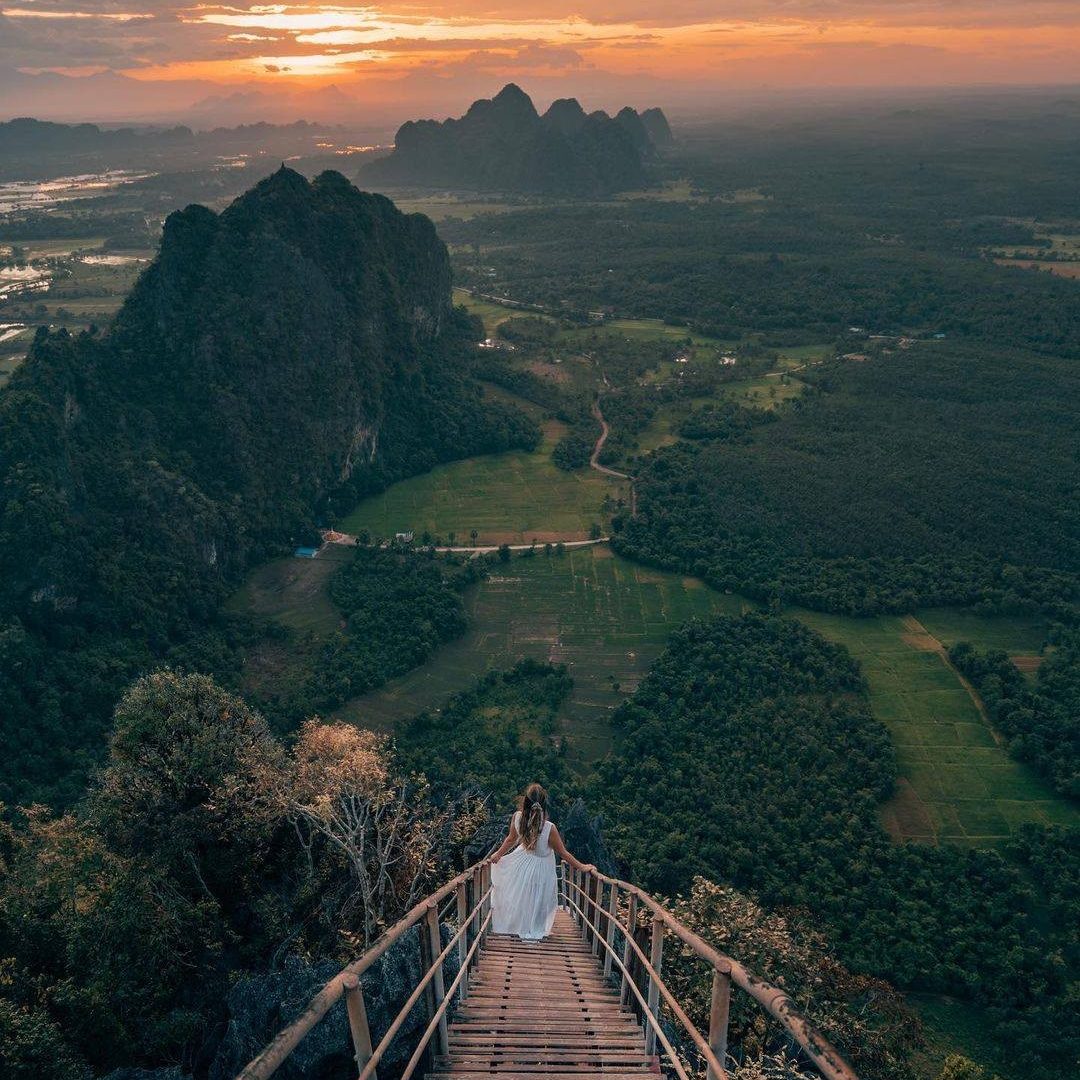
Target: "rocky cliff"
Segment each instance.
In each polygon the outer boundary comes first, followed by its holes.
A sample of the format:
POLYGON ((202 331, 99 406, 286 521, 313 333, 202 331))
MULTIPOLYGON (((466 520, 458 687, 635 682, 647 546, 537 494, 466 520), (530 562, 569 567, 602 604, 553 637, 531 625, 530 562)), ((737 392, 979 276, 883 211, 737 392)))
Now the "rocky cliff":
MULTIPOLYGON (((6 746, 23 778, 67 775, 74 745, 97 742, 122 682, 212 615, 224 590, 254 556, 312 537, 315 525, 363 493, 452 457, 526 444, 536 435, 522 414, 481 401, 479 388, 463 374, 464 348, 473 330, 452 313, 448 256, 428 218, 402 214, 384 197, 361 193, 339 174, 327 172, 312 182, 283 167, 218 214, 196 205, 168 217, 159 253, 105 334, 39 333, 30 356, 0 395, 0 654, 16 658, 0 667, 0 751, 6 746), (92 679, 82 668, 100 644, 92 679)), ((0 767, 0 799, 23 793, 5 789, 0 767)))

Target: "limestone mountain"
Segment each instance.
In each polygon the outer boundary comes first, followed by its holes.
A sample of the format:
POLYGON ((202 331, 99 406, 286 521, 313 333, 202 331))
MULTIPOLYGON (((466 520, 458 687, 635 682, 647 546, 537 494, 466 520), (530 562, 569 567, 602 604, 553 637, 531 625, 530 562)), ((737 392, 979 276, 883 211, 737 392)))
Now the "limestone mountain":
POLYGON ((452 457, 535 443, 535 429, 519 412, 484 401, 461 364, 476 331, 452 309, 448 255, 427 217, 402 214, 382 196, 363 194, 334 171, 309 181, 283 167, 218 214, 196 205, 168 217, 160 250, 106 333, 39 332, 29 357, 0 394, 0 654, 0 739, 4 758, 31 784, 76 768, 81 745, 101 745, 101 730, 123 682, 213 615, 224 591, 254 557, 313 536, 315 523, 354 503, 358 495, 452 457), (94 662, 95 644, 108 639, 110 662, 94 662))
POLYGON ((671 145, 674 140, 672 132, 665 114, 659 107, 654 107, 645 110, 641 115, 641 120, 655 147, 663 148, 671 145))
POLYGON ((625 106, 617 113, 615 120, 627 133, 640 153, 644 156, 649 156, 655 152, 655 148, 641 116, 631 106, 625 106))
POLYGON ((647 183, 646 162, 655 151, 642 118, 632 109, 623 109, 615 119, 600 110, 587 114, 576 99, 559 99, 541 116, 526 93, 509 83, 494 98, 475 101, 463 117, 440 122, 432 120, 409 121, 398 130, 392 155, 367 164, 358 178, 365 186, 382 183, 589 197, 642 187, 647 183))

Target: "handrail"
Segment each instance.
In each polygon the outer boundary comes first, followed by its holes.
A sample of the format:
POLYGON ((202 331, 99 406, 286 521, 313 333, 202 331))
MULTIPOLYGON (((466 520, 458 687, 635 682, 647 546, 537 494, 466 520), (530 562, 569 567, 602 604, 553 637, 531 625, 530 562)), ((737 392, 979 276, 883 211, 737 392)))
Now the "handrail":
POLYGON ((351 976, 359 977, 425 915, 432 904, 437 905, 460 886, 472 881, 477 872, 484 872, 490 865, 490 858, 486 857, 457 875, 434 892, 420 901, 396 923, 381 935, 374 945, 325 984, 311 1000, 302 1014, 275 1037, 237 1076, 237 1080, 267 1080, 283 1063, 302 1040, 342 997, 345 992, 345 981, 351 976))
MULTIPOLYGON (((624 979, 628 980, 629 989, 637 998, 642 1008, 642 1015, 668 1053, 671 1063, 681 1080, 689 1080, 686 1069, 659 1022, 648 1007, 645 997, 630 976, 628 968, 614 955, 614 951, 605 941, 604 946, 612 951, 613 963, 617 964, 624 979)), ((598 928, 587 918, 582 910, 574 901, 568 899, 568 903, 579 915, 584 925, 588 926, 595 935, 599 933, 598 928)), ((719 1076, 726 1078, 726 1073, 721 1069, 719 1076)), ((716 1060, 713 1056, 711 1064, 716 1064, 716 1060)))
MULTIPOLYGON (((627 942, 639 958, 644 970, 653 978, 660 993, 689 1034, 709 1066, 718 1078, 726 1078, 726 1070, 704 1038, 687 1016, 643 951, 623 925, 614 918, 614 922, 625 933, 627 942)), ((643 1017, 667 1048, 667 1043, 658 1020, 651 1010, 635 984, 631 981, 630 988, 637 996, 643 1008, 643 1017)), ((616 957, 613 945, 608 942, 606 934, 601 938, 598 926, 586 920, 595 937, 606 950, 626 978, 629 972, 621 960, 616 957)), ((672 1063, 682 1078, 684 1074, 681 1064, 675 1059, 672 1063)), ((595 903, 575 884, 576 891, 596 907, 595 903)), ((572 906, 585 918, 578 905, 571 901, 572 906)))
POLYGON ((468 970, 468 966, 482 941, 482 936, 492 918, 490 911, 482 923, 480 932, 467 953, 466 963, 462 965, 447 991, 445 996, 428 1025, 399 1080, 410 1080, 435 1030, 445 1015, 454 993, 462 983, 468 970))
MULTIPOLYGON (((641 888, 595 871, 570 871, 562 864, 560 895, 575 915, 594 956, 602 956, 605 978, 615 969, 621 977, 620 1002, 625 1009, 635 999, 641 1010, 646 1053, 652 1056, 659 1041, 680 1080, 692 1080, 661 1023, 660 999, 687 1033, 706 1066, 707 1080, 729 1080, 726 1069, 728 1014, 732 982, 776 1019, 827 1080, 859 1080, 836 1049, 814 1029, 785 992, 751 973, 737 961, 713 948, 641 888), (708 1039, 702 1035, 664 982, 661 974, 664 930, 669 930, 714 970, 708 1039), (635 938, 639 907, 648 908, 652 916, 649 956, 635 938), (630 970, 635 957, 647 981, 644 994, 630 970), (620 921, 620 892, 626 895, 626 922, 620 921), (615 947, 615 928, 623 935, 621 958, 615 947), (605 906, 604 885, 609 889, 605 906)), ((492 919, 491 851, 419 902, 365 952, 326 983, 296 1020, 281 1031, 239 1074, 236 1080, 268 1080, 309 1032, 344 995, 359 1080, 377 1080, 377 1066, 422 995, 427 997, 428 1023, 400 1079, 409 1080, 435 1036, 438 1054, 448 1052, 447 1015, 456 993, 462 1003, 468 991, 469 971, 487 936, 492 919), (419 925, 424 972, 373 1051, 359 977, 412 928, 419 925), (441 942, 441 921, 456 906, 457 928, 444 947, 441 942), (443 966, 456 947, 459 968, 449 987, 444 989, 443 966)))
MULTIPOLYGON (((466 919, 442 951, 433 961, 397 1014, 360 1074, 359 1080, 370 1080, 379 1062, 427 986, 432 980, 469 926, 470 920, 466 919)), ((450 998, 445 994, 437 1009, 431 1026, 421 1041, 419 1049, 425 1048, 432 1032, 445 1012, 450 998)), ((491 894, 490 887, 475 904, 470 914, 474 914, 491 894)), ((481 932, 473 943, 474 952, 490 919, 490 913, 481 926, 481 932)), ((431 904, 429 910, 435 907, 431 904)))
MULTIPOLYGON (((662 927, 667 927, 700 958, 708 962, 716 973, 728 979, 754 999, 783 1026, 787 1033, 803 1050, 827 1080, 858 1080, 855 1073, 836 1049, 811 1025, 786 992, 751 973, 738 961, 715 949, 681 923, 677 917, 641 888, 593 870, 582 875, 625 893, 647 907, 662 927)), ((572 887, 596 913, 597 924, 604 918, 611 918, 623 933, 625 942, 632 947, 650 978, 650 985, 658 989, 700 1049, 703 1039, 687 1018, 626 926, 611 913, 618 908, 613 902, 609 912, 574 880, 572 887)), ((714 1071, 721 1062, 708 1059, 714 1055, 711 1049, 706 1056, 713 1080, 720 1080, 726 1073, 714 1071)), ((593 934, 607 948, 607 939, 600 937, 598 929, 590 923, 593 934)), ((721 1045, 726 1045, 726 1000, 723 1004, 724 1035, 721 1045)), ((714 982, 714 1012, 717 1005, 716 986, 714 982)), ((570 879, 563 874, 564 886, 570 885, 570 879)))

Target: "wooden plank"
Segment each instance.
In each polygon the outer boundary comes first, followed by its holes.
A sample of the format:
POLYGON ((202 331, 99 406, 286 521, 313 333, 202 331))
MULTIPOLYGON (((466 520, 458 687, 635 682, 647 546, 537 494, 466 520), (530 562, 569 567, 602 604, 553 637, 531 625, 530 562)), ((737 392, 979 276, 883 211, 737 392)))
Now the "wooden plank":
POLYGON ((612 1080, 639 1080, 659 1074, 657 1059, 646 1054, 642 1029, 620 1005, 618 992, 604 979, 602 961, 593 954, 593 942, 585 943, 569 913, 559 911, 552 936, 541 943, 525 943, 513 938, 490 936, 470 980, 468 997, 449 1029, 449 1052, 436 1056, 430 1079, 478 1080, 495 1076, 502 1080, 582 1080, 590 1075, 612 1080))

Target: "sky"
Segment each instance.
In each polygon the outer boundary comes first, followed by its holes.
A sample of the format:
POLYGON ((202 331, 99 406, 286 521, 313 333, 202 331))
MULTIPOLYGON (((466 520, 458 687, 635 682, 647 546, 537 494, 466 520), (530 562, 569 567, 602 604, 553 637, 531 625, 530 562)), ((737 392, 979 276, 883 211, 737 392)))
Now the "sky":
POLYGON ((461 0, 439 4, 415 0, 377 0, 373 3, 208 3, 157 0, 0 0, 0 118, 37 106, 39 115, 89 119, 171 113, 227 98, 271 105, 364 103, 376 115, 403 108, 442 116, 512 80, 532 91, 538 102, 573 93, 592 107, 620 104, 681 104, 759 90, 1080 84, 1080 0, 664 0, 461 0))

